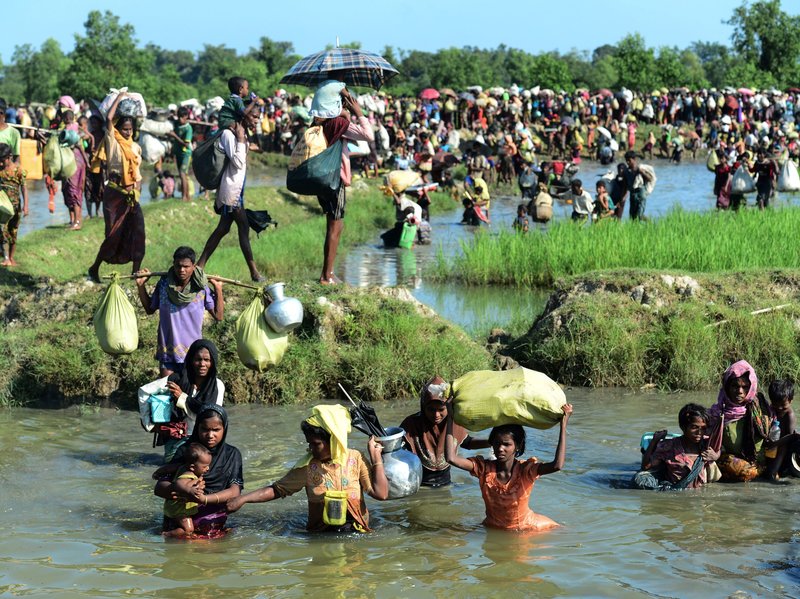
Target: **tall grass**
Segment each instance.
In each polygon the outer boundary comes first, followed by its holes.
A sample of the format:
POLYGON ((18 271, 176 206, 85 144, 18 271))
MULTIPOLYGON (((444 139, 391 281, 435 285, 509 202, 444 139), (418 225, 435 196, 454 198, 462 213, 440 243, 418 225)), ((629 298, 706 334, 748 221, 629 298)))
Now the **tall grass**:
POLYGON ((582 227, 566 221, 554 223, 545 231, 533 231, 525 236, 503 231, 498 236, 482 232, 462 245, 463 254, 452 257, 439 256, 431 275, 439 280, 456 279, 472 284, 507 284, 525 286, 549 286, 560 277, 616 268, 668 269, 694 272, 718 272, 766 268, 796 268, 800 263, 800 241, 797 236, 800 226, 800 207, 761 211, 695 213, 675 210, 659 220, 640 222, 605 220, 589 227, 582 227))

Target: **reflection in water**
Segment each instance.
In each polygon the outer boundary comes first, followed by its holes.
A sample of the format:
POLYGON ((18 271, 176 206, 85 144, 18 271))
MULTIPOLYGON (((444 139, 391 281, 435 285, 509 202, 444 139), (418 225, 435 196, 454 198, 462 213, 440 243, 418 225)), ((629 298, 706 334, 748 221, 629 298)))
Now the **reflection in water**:
MULTIPOLYGON (((484 506, 475 478, 454 471, 452 488, 425 489, 405 500, 369 503, 374 534, 315 536, 304 532, 308 501, 303 493, 267 504, 248 506, 229 520, 235 531, 220 541, 194 543, 166 542, 157 534, 163 501, 153 496, 151 436, 142 433, 134 412, 12 409, 0 412, 0 426, 16 434, 0 436, 0 452, 3 501, 0 508, 0 593, 111 598, 129 595, 171 597, 298 597, 318 593, 333 597, 466 596, 506 594, 548 596, 726 596, 737 592, 755 596, 796 596, 800 532, 795 517, 800 481, 783 488, 759 482, 735 485, 718 484, 699 491, 659 493, 613 488, 610 482, 631 477, 640 457, 638 445, 641 432, 665 427, 675 431, 678 408, 691 400, 708 406, 714 398, 706 394, 657 395, 618 390, 567 389, 568 398, 575 407, 567 442, 567 463, 564 472, 541 478, 534 488, 530 507, 564 525, 544 534, 517 534, 483 529, 484 506)), ((303 442, 298 426, 307 406, 233 406, 229 441, 242 450, 248 490, 278 479, 295 460, 303 442)), ((528 455, 550 460, 557 437, 553 431, 528 431, 528 455)), ((380 419, 391 425, 419 408, 416 401, 379 404, 380 419)), ((354 432, 351 445, 363 450, 366 438, 354 432)))

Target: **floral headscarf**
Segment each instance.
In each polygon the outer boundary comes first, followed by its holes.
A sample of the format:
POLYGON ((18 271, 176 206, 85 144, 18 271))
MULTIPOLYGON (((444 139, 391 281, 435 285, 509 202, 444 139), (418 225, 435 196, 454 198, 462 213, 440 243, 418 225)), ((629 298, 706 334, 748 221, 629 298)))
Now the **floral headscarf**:
POLYGON ((724 373, 722 379, 722 385, 718 395, 717 402, 709 410, 709 415, 712 421, 718 420, 721 414, 724 416, 724 420, 726 424, 739 420, 746 414, 747 406, 756 398, 758 382, 756 374, 752 366, 746 360, 740 360, 731 365, 724 373), (750 382, 750 387, 743 404, 739 404, 732 401, 728 396, 726 390, 726 386, 731 379, 742 377, 746 374, 750 382))

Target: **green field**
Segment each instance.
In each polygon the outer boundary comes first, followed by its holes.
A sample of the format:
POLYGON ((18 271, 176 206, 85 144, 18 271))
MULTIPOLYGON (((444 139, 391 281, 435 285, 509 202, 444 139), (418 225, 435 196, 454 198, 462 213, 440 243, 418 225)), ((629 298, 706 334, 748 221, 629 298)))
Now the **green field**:
POLYGON ((800 207, 761 211, 695 213, 677 210, 657 220, 645 222, 619 221, 607 219, 588 227, 577 226, 570 221, 560 221, 550 225, 545 231, 532 231, 525 236, 503 231, 498 236, 482 233, 462 244, 463 253, 453 257, 440 256, 430 275, 438 280, 458 280, 471 284, 500 284, 541 287, 550 287, 561 277, 619 268, 664 269, 690 272, 717 273, 735 270, 755 270, 767 268, 794 268, 800 265, 800 244, 796 233, 800 228, 800 207))

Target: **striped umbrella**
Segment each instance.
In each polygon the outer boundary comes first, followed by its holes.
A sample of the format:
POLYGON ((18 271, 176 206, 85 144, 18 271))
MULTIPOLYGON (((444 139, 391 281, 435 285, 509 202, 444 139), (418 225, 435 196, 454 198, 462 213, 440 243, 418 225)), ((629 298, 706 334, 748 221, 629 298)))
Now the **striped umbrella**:
POLYGON ((337 47, 304 57, 293 66, 289 70, 279 82, 283 84, 294 84, 315 87, 327 79, 338 78, 342 75, 341 79, 349 86, 369 87, 377 90, 390 79, 398 74, 397 70, 380 55, 367 51, 337 47))

